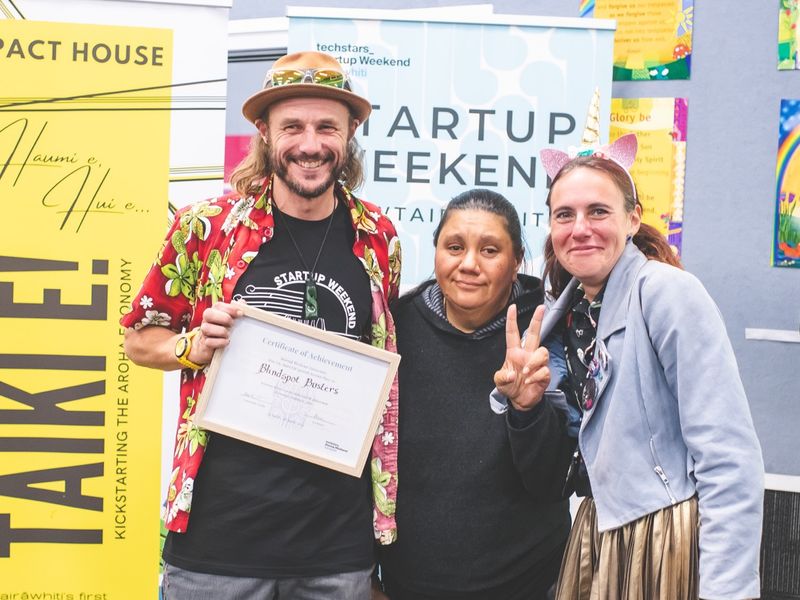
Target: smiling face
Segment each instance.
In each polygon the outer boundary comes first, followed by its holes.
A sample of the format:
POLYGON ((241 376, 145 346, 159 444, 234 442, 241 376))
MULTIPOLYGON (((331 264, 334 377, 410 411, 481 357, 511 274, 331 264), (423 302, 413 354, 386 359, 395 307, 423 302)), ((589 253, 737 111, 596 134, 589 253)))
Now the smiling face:
POLYGON ((506 222, 502 216, 478 209, 459 209, 450 211, 439 233, 435 253, 435 277, 444 295, 447 318, 454 327, 466 332, 474 331, 486 323, 503 309, 508 301, 521 259, 516 255, 506 222))
POLYGON ((281 208, 292 215, 294 206, 301 210, 308 202, 330 197, 335 183, 346 162, 348 142, 355 132, 358 123, 352 119, 345 104, 331 99, 301 97, 284 100, 269 108, 268 122, 259 120, 256 124, 270 151, 270 161, 276 176, 274 194, 281 208))
POLYGON ((627 236, 637 233, 641 220, 641 210, 638 204, 632 212, 626 212, 623 193, 609 175, 595 169, 584 167, 578 167, 558 178, 550 192, 550 233, 556 258, 563 267, 583 284, 587 298, 593 299, 605 283, 611 271, 623 252, 627 236))

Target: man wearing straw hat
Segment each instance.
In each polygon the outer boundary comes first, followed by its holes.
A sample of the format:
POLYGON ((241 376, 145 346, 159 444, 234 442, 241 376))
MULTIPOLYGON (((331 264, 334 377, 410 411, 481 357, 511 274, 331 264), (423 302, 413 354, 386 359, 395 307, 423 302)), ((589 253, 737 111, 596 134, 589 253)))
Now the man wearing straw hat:
POLYGON ((300 52, 281 57, 267 74, 264 88, 245 101, 242 114, 258 128, 249 153, 230 178, 234 193, 179 210, 162 248, 122 324, 126 327, 125 350, 135 363, 164 370, 182 368, 179 418, 172 473, 165 510, 165 525, 170 530, 165 544, 163 588, 167 599, 218 600, 249 598, 369 598, 374 538, 387 545, 395 539, 397 384, 393 385, 368 466, 360 479, 219 434, 206 432, 194 423, 195 406, 205 381, 204 369, 216 348, 226 347, 231 324, 240 314, 235 299, 395 352, 394 327, 387 303, 397 295, 401 254, 395 229, 377 207, 355 197, 350 191, 361 183, 363 170, 354 133, 370 114, 370 103, 352 91, 346 73, 335 58, 318 52, 300 52))

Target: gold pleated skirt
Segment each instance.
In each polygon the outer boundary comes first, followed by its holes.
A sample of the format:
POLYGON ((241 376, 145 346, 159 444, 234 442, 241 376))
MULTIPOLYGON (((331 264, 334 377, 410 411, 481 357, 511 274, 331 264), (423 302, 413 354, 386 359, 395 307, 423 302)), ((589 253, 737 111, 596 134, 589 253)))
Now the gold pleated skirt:
POLYGON ((556 600, 698 600, 698 519, 697 498, 693 497, 676 505, 667 507, 616 529, 598 533, 595 504, 593 498, 585 498, 578 509, 563 558, 557 587, 556 600))

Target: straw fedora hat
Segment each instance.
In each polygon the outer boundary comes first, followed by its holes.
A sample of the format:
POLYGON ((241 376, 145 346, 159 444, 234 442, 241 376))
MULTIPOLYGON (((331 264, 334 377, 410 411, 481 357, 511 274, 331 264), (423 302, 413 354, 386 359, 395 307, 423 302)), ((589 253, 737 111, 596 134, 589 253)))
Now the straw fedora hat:
POLYGON ((268 107, 275 102, 289 98, 304 97, 319 97, 341 101, 348 105, 355 118, 362 124, 371 113, 371 106, 369 101, 352 92, 345 71, 337 60, 328 54, 314 51, 306 51, 286 55, 277 60, 268 73, 262 90, 249 97, 242 106, 242 113, 248 120, 254 123, 263 116, 268 107), (314 82, 313 74, 321 71, 333 71, 343 74, 343 79, 338 81, 341 87, 336 87, 334 83, 314 82), (282 76, 282 72, 290 75, 283 77, 284 83, 277 85, 272 84, 282 76), (295 78, 297 82, 288 82, 295 78))

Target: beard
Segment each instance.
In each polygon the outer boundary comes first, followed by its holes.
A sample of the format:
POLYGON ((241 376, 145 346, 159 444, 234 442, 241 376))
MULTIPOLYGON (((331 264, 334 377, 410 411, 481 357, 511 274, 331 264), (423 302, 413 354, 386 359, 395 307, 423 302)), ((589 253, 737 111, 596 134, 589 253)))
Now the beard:
POLYGON ((277 156, 272 147, 268 145, 270 164, 275 175, 281 179, 291 191, 299 196, 310 200, 319 197, 334 185, 338 179, 339 175, 343 170, 346 162, 349 149, 345 148, 345 154, 337 161, 333 152, 328 151, 313 155, 277 156), (299 161, 322 161, 322 166, 329 169, 326 177, 320 184, 310 184, 289 174, 290 162, 299 161))

